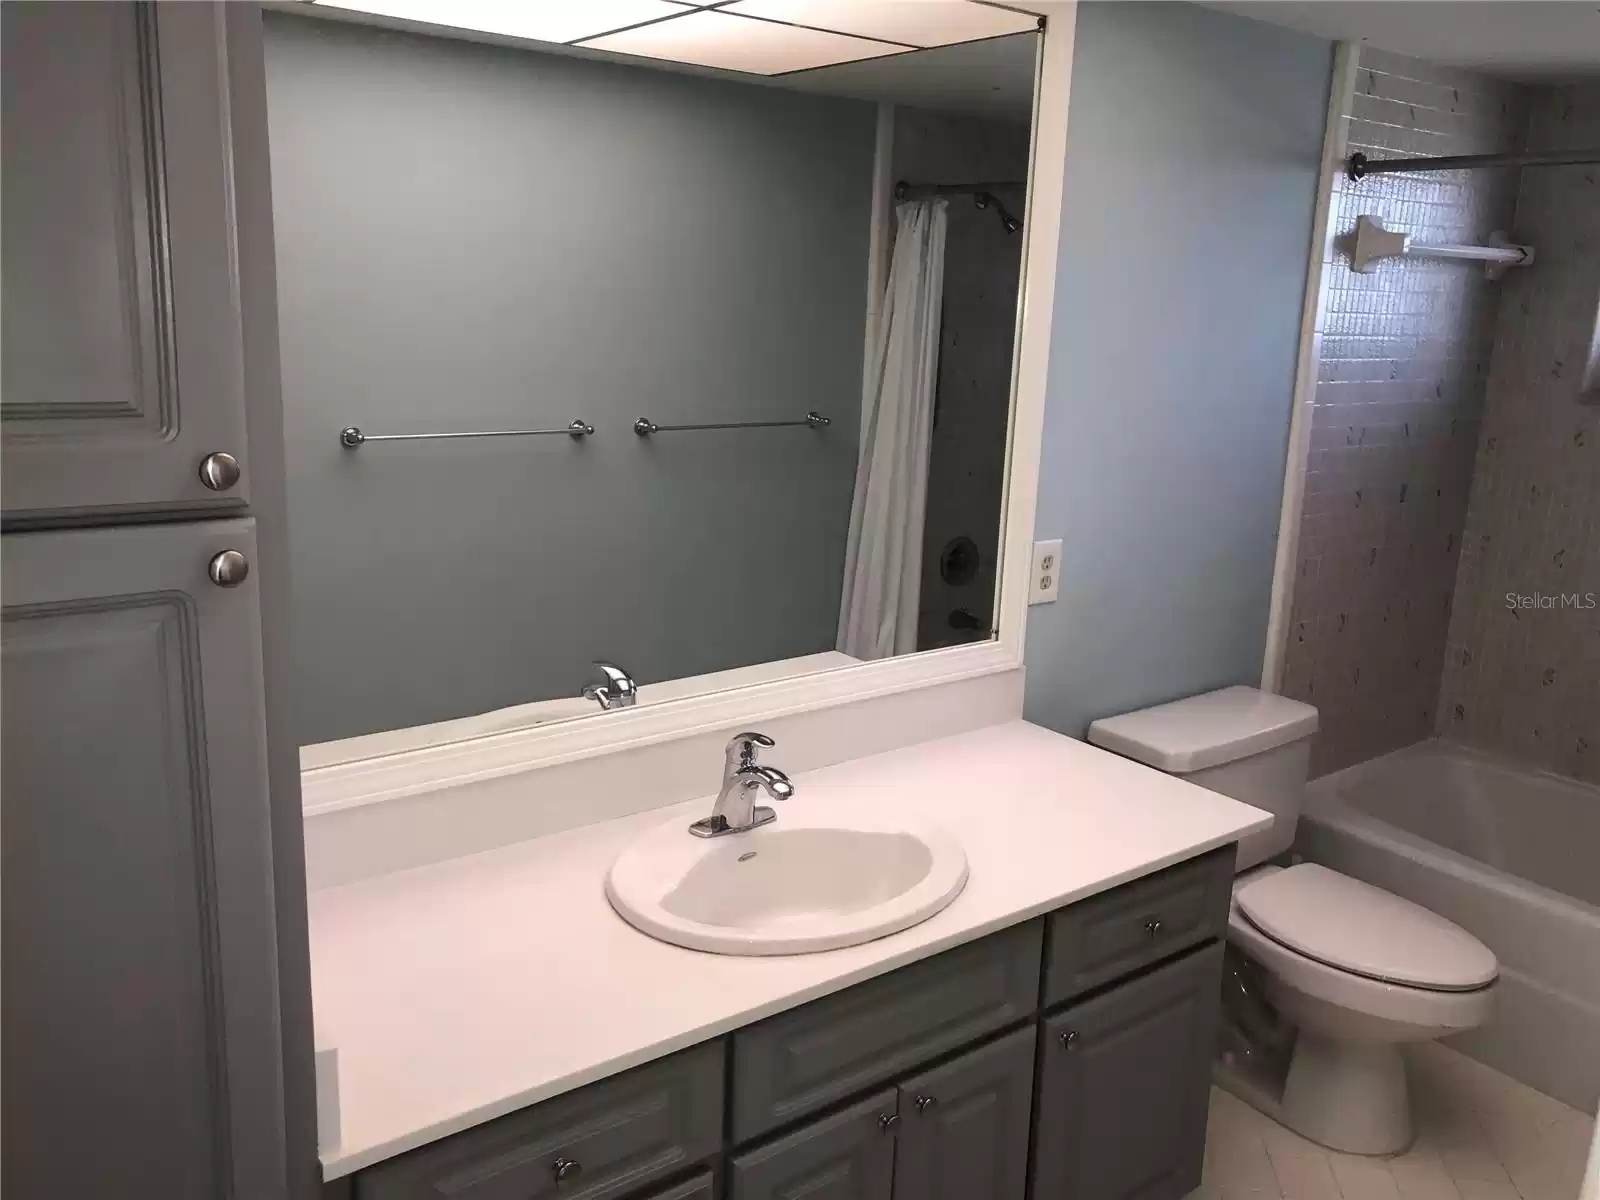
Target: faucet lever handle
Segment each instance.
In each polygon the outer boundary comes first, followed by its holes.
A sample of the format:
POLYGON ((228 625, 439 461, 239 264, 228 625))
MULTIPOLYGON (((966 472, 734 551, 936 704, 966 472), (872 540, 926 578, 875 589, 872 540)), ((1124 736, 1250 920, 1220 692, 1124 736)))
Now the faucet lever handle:
POLYGON ((775 747, 775 740, 766 735, 752 730, 736 734, 727 744, 726 753, 730 768, 755 764, 760 749, 775 747))

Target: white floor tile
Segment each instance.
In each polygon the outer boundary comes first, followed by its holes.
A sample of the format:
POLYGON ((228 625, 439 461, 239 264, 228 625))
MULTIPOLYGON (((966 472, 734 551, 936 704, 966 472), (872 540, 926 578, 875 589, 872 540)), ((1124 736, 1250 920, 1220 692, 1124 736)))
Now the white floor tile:
POLYGON ((1460 1200, 1460 1194, 1454 1182, 1437 1157, 1425 1154, 1411 1154, 1387 1161, 1387 1167, 1404 1200, 1460 1200))
POLYGON ((1269 1140, 1267 1149, 1284 1200, 1344 1200, 1333 1174, 1327 1152, 1316 1148, 1301 1148, 1282 1142, 1269 1140))
POLYGON ((1384 1160, 1343 1154, 1330 1154, 1330 1163, 1343 1200, 1404 1200, 1397 1183, 1384 1160))
POLYGON ((1411 1058, 1412 1098, 1418 1141, 1403 1154, 1383 1159, 1346 1155, 1324 1149, 1281 1126, 1230 1093, 1212 1089, 1204 1182, 1189 1200, 1576 1200, 1594 1119, 1440 1045, 1417 1047, 1411 1058))

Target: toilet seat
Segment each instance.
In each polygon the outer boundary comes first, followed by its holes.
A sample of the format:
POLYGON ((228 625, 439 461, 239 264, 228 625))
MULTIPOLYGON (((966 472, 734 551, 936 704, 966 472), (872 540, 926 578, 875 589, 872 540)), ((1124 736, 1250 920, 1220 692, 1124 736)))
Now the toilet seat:
POLYGON ((1383 982, 1333 967, 1273 940, 1243 916, 1236 901, 1230 908, 1228 941, 1265 970, 1270 994, 1280 1006, 1279 985, 1345 1012, 1365 1026, 1366 1040, 1417 1040, 1478 1027, 1492 1012, 1495 983, 1474 991, 1439 991, 1383 982), (1432 1030, 1414 1037, 1400 1037, 1395 1031, 1432 1030))
POLYGON ((1499 972, 1494 954, 1472 935, 1436 913, 1373 886, 1313 863, 1301 863, 1282 870, 1264 871, 1239 883, 1234 892, 1235 909, 1255 930, 1278 945, 1332 969, 1386 984, 1434 992, 1473 992, 1492 985, 1499 972))

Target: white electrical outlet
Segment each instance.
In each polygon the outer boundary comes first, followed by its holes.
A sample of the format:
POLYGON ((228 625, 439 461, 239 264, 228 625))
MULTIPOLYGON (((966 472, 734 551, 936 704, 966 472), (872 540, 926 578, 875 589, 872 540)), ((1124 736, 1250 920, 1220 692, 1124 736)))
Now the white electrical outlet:
POLYGON ((1060 568, 1062 543, 1059 538, 1034 543, 1029 605, 1052 603, 1058 599, 1060 579, 1060 568))

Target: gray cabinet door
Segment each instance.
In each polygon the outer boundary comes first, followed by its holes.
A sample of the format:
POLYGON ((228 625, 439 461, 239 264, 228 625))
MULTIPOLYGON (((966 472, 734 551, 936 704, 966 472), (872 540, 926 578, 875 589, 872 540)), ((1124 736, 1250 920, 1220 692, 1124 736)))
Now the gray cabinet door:
POLYGON ((736 1156, 730 1164, 729 1189, 731 1200, 892 1200, 896 1128, 899 1124, 894 1090, 888 1090, 802 1127, 763 1146, 736 1156))
POLYGON ((3 361, 0 365, 0 419, 4 422, 3 505, 8 519, 80 513, 242 507, 247 491, 242 340, 231 188, 229 112, 220 5, 209 3, 68 2, 4 5, 0 15, 0 77, 5 155, 0 227, 3 232, 3 361), (200 479, 199 465, 214 450, 233 454, 246 474, 225 491, 210 490, 200 479))
POLYGON ((1221 943, 1215 942, 1045 1020, 1042 1029, 1040 1085, 1036 1113, 1033 1200, 1178 1200, 1199 1185, 1220 992, 1221 943))
POLYGON ((226 548, 254 557, 253 520, 8 535, 3 540, 3 743, 0 747, 0 950, 6 997, 0 1015, 0 1119, 6 1133, 0 1187, 6 1196, 132 1198, 158 1193, 168 1200, 243 1199, 284 1195, 284 1117, 256 580, 223 589, 208 579, 207 561, 226 548))
POLYGON ((710 1169, 697 1173, 689 1179, 667 1188, 638 1198, 638 1200, 716 1200, 717 1195, 715 1178, 710 1169))
POLYGON ((1032 1025, 962 1054, 946 1064, 917 1075, 899 1087, 902 1124, 898 1137, 894 1191, 896 1200, 1023 1200, 1026 1187, 1036 1028, 1032 1025))

